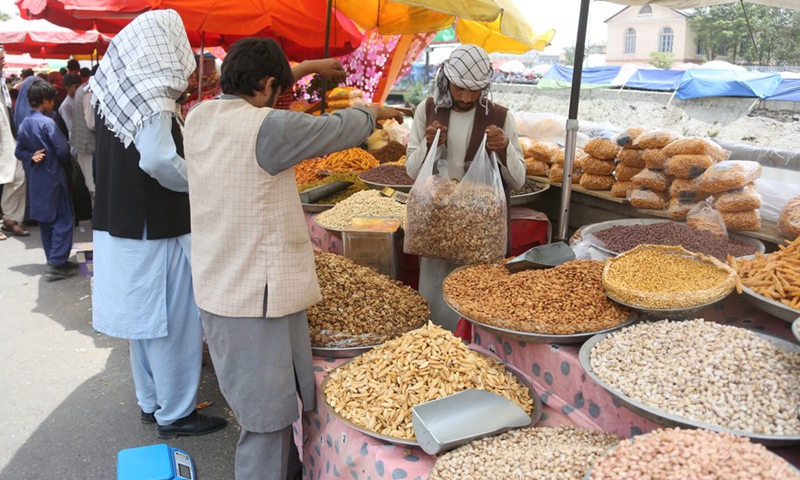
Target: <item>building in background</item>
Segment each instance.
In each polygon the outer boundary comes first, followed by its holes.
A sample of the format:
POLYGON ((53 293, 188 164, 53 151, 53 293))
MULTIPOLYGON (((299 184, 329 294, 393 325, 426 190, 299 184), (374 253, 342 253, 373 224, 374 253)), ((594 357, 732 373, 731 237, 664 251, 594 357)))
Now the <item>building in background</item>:
MULTIPOLYGON (((604 22, 608 27, 606 64, 611 65, 621 65, 631 63, 646 63, 650 61, 652 52, 673 53, 673 64, 688 63, 702 63, 706 60, 703 53, 698 47, 695 33, 691 30, 688 20, 690 13, 656 5, 645 5, 643 6, 628 6, 604 22)), ((721 61, 728 57, 720 56, 721 61)))

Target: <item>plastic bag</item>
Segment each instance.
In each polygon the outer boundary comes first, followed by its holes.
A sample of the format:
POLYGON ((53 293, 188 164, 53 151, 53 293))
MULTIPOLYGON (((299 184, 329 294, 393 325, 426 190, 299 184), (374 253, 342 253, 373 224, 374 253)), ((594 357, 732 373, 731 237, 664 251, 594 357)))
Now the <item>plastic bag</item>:
POLYGON ((714 193, 722 192, 743 187, 752 182, 761 176, 762 170, 761 165, 756 162, 748 161, 724 161, 711 166, 698 179, 698 185, 702 190, 714 193))
POLYGON ((634 147, 642 149, 659 149, 664 147, 673 141, 682 137, 674 132, 666 130, 654 130, 652 131, 646 132, 640 135, 634 140, 633 145, 634 147))
POLYGON ((756 210, 761 207, 761 197, 754 185, 748 185, 743 188, 729 191, 719 194, 714 194, 715 200, 714 207, 721 212, 736 212, 741 211, 756 210))
POLYGON ((706 201, 701 201, 694 206, 689 212, 687 216, 687 225, 695 229, 708 231, 721 239, 728 240, 728 236, 726 224, 721 213, 714 209, 710 203, 706 201))
POLYGON ((699 176, 716 162, 711 156, 702 154, 680 154, 669 157, 666 161, 665 166, 666 173, 682 179, 692 179, 699 176))
POLYGON ((600 160, 609 160, 615 157, 620 148, 617 144, 616 137, 613 133, 605 132, 604 133, 588 141, 584 147, 586 153, 600 160))
POLYGON ((677 198, 672 198, 669 203, 667 210, 667 213, 670 218, 676 220, 685 220, 688 214, 697 202, 691 199, 677 198))
POLYGON ((790 181, 778 181, 759 179, 754 182, 762 197, 762 205, 760 209, 761 216, 764 221, 777 222, 782 211, 787 202, 794 197, 800 196, 800 184, 790 181))
POLYGON ((633 182, 629 181, 618 181, 611 187, 611 193, 613 197, 620 198, 627 198, 631 192, 637 188, 633 182))
POLYGON ((533 158, 525 158, 524 160, 526 167, 526 175, 535 176, 547 176, 549 172, 549 167, 547 163, 533 158))
POLYGON ((670 185, 669 193, 672 198, 697 198, 697 201, 704 200, 712 195, 707 192, 700 191, 697 185, 696 179, 691 180, 687 179, 674 179, 670 185))
POLYGON ((633 176, 631 179, 638 187, 662 192, 668 190, 671 181, 663 171, 657 170, 644 169, 639 173, 633 176))
POLYGON ((758 210, 752 210, 748 211, 728 212, 720 212, 727 228, 730 230, 743 231, 759 231, 761 228, 761 218, 758 210))
POLYGON ((387 132, 389 140, 397 142, 406 145, 408 136, 410 131, 410 123, 404 124, 400 124, 394 119, 390 119, 383 122, 382 121, 383 131, 387 132))
POLYGON ((781 233, 792 239, 800 236, 800 196, 796 196, 787 201, 782 210, 778 220, 778 228, 781 233))
POLYGON ((663 155, 662 150, 660 149, 645 149, 642 155, 642 159, 644 162, 646 168, 651 169, 660 170, 665 168, 667 157, 663 155))
POLYGON ((610 190, 615 182, 613 175, 599 175, 584 173, 580 178, 580 186, 589 190, 610 190))
MULTIPOLYGON (((583 149, 578 147, 575 151, 574 161, 573 163, 576 168, 578 167, 584 158, 588 157, 588 155, 583 149)), ((562 165, 564 164, 565 149, 560 149, 556 152, 555 152, 552 158, 552 163, 562 165)))
POLYGON ((726 160, 730 153, 712 141, 701 137, 685 137, 673 141, 663 148, 663 152, 668 158, 676 155, 707 155, 718 161, 726 160))
MULTIPOLYGON (((486 136, 460 184, 456 184, 432 173, 437 149, 432 147, 410 192, 407 207, 404 246, 404 252, 431 258, 438 258, 462 264, 488 263, 500 260, 505 256, 507 241, 507 205, 495 153, 491 159, 485 147, 486 136)), ((439 132, 432 145, 437 145, 439 132)))
POLYGON ((614 170, 614 174, 618 182, 629 182, 636 175, 640 173, 644 169, 640 168, 626 166, 622 164, 618 164, 614 170))
POLYGON ((623 148, 618 152, 617 157, 618 161, 622 164, 629 167, 642 168, 646 166, 643 156, 644 150, 635 149, 629 148, 623 148))
MULTIPOLYGON (((550 181, 556 183, 563 183, 563 173, 564 175, 563 165, 555 164, 551 166, 549 174, 550 181)), ((583 171, 577 168, 573 168, 572 179, 572 184, 579 183, 582 176, 583 175, 583 171)))
POLYGON ((618 135, 616 138, 616 143, 621 147, 632 147, 634 142, 640 135, 648 130, 646 127, 629 127, 618 135))
POLYGON ((526 137, 519 137, 520 148, 521 148, 524 157, 531 157, 530 150, 536 142, 536 140, 532 138, 526 137))
POLYGON ((647 189, 638 188, 631 191, 628 199, 634 208, 645 209, 664 209, 668 199, 665 192, 651 190, 647 189))
POLYGON ((581 168, 587 173, 597 175, 610 175, 614 172, 615 166, 615 162, 611 160, 605 160, 597 158, 593 156, 587 156, 581 160, 581 168))
POLYGON ((550 142, 543 142, 535 141, 530 149, 530 155, 525 155, 531 157, 536 160, 548 163, 548 164, 552 162, 552 157, 560 148, 557 144, 550 142))

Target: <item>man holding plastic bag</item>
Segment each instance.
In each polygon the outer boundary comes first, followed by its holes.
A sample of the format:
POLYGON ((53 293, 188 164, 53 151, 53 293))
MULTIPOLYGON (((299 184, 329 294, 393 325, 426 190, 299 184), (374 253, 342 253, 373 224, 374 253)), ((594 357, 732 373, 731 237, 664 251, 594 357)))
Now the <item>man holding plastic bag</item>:
POLYGON ((437 75, 434 95, 416 110, 407 148, 407 173, 416 180, 409 199, 406 229, 405 252, 421 255, 419 291, 427 299, 434 322, 454 332, 459 316, 447 307, 442 296, 442 283, 447 275, 462 264, 485 263, 499 260, 510 253, 510 240, 508 232, 508 202, 510 190, 522 187, 525 180, 525 165, 515 128, 513 116, 507 109, 491 102, 489 98, 493 70, 486 51, 474 45, 461 45, 443 63, 437 75))

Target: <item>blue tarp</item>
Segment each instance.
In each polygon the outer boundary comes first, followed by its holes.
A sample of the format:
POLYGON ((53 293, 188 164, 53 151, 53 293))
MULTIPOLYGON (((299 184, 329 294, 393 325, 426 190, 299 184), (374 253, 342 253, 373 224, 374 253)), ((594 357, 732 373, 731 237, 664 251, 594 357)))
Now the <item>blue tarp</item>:
MULTIPOLYGON (((581 85, 582 89, 605 87, 611 86, 612 82, 620 71, 620 66, 588 67, 582 70, 581 85)), ((570 88, 572 83, 573 67, 554 64, 539 82, 538 87, 544 89, 551 89, 570 88)))
POLYGON ((779 74, 773 73, 708 69, 693 69, 685 72, 680 85, 676 93, 676 99, 689 99, 707 97, 757 97, 763 99, 773 94, 779 85, 782 79, 779 74))
POLYGON ((784 78, 776 90, 770 96, 766 97, 766 100, 770 100, 793 101, 800 102, 800 79, 794 79, 784 78))
POLYGON ((638 69, 624 85, 624 87, 658 91, 673 91, 678 87, 685 72, 681 70, 640 69, 638 69))

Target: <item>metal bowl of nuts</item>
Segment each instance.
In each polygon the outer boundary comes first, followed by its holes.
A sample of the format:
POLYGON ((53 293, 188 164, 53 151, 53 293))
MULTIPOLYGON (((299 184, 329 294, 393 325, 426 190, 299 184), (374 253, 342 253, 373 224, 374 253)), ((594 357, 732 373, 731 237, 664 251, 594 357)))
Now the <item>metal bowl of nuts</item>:
POLYGON ((335 206, 332 204, 311 204, 301 203, 304 213, 319 213, 330 209, 335 206))
MULTIPOLYGON (((579 360, 585 372, 592 380, 603 388, 617 401, 633 412, 658 424, 670 427, 682 427, 706 429, 717 432, 725 432, 749 438, 754 442, 769 446, 780 446, 800 444, 800 434, 782 435, 754 433, 731 429, 687 418, 644 403, 631 397, 602 379, 592 365, 592 350, 610 335, 605 333, 596 335, 583 344, 579 352, 579 360)), ((795 354, 800 352, 800 346, 790 341, 754 330, 740 329, 752 333, 776 346, 782 351, 795 354)), ((691 402, 691 405, 699 404, 706 405, 703 400, 697 398, 697 394, 684 393, 683 397, 675 398, 677 402, 691 402)), ((641 323, 631 329, 655 326, 660 323, 675 324, 671 321, 649 323, 641 323)), ((693 328, 696 321, 682 322, 679 330, 686 331, 693 328)), ((722 401, 729 404, 733 401, 729 392, 720 392, 722 401)), ((654 333, 647 333, 645 337, 651 345, 659 339, 653 337, 654 333)), ((620 359, 615 361, 626 363, 638 361, 635 359, 620 359)), ((746 419, 756 416, 748 410, 746 419)), ((653 394, 655 386, 649 387, 653 394)), ((613 335, 624 335, 626 331, 613 335)), ((681 359, 675 358, 676 365, 681 359)), ((687 363, 691 363, 691 359, 685 359, 687 363)), ((721 326, 727 328, 739 328, 737 327, 721 326)), ((719 365, 720 369, 724 369, 724 365, 719 365)), ((725 345, 718 347, 725 350, 725 345)), ((701 343, 706 341, 698 338, 701 343)), ((766 366, 767 370, 773 366, 766 366)), ((736 405, 744 405, 740 402, 736 405)), ((631 375, 636 373, 632 370, 631 375)))
POLYGON ((792 331, 794 335, 798 342, 800 342, 800 317, 799 317, 793 322, 792 327, 792 331))
POLYGON ((759 309, 769 314, 788 322, 791 322, 800 315, 800 311, 782 303, 775 301, 764 296, 743 285, 741 286, 742 294, 747 301, 759 309))
POLYGON ((346 347, 311 347, 312 355, 328 358, 351 358, 356 357, 374 348, 376 345, 370 346, 346 347))
POLYGON ((623 301, 606 292, 606 296, 613 301, 619 304, 627 307, 643 315, 656 319, 683 319, 693 317, 701 310, 707 307, 715 304, 727 297, 727 295, 705 303, 686 308, 661 309, 653 308, 646 308, 623 301))
POLYGON ((546 191, 550 188, 549 184, 537 182, 531 179, 526 179, 525 183, 521 189, 511 191, 510 206, 519 206, 529 204, 536 200, 546 191))

